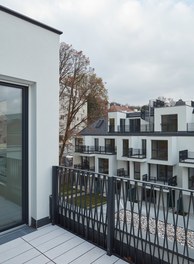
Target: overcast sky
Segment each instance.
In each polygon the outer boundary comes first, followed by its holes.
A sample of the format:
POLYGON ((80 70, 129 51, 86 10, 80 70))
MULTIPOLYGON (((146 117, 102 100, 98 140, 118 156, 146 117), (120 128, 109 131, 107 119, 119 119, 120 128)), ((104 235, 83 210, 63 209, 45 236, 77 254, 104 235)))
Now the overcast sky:
POLYGON ((194 99, 194 0, 0 0, 0 4, 47 24, 62 31, 61 40, 73 46, 77 51, 82 50, 90 60, 91 67, 95 68, 96 74, 103 79, 108 90, 109 101, 115 101, 122 104, 138 105, 147 104, 149 100, 162 96, 176 100, 181 98, 186 101, 194 99))

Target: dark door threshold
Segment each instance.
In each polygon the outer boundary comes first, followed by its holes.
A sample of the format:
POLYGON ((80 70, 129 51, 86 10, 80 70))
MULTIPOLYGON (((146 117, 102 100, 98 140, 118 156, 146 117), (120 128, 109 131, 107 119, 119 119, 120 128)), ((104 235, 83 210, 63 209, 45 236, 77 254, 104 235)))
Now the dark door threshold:
POLYGON ((18 238, 28 234, 36 230, 35 228, 30 227, 26 225, 22 225, 22 226, 12 229, 11 229, 8 231, 0 233, 0 245, 1 245, 10 241, 18 238))

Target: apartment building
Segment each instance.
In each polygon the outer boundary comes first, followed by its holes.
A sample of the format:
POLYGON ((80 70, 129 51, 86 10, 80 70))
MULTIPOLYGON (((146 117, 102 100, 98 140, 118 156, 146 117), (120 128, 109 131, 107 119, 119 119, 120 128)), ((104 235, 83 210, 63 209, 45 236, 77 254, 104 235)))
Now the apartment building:
MULTIPOLYGON (((141 180, 169 186, 175 186, 187 189, 194 189, 194 102, 189 102, 177 101, 174 106, 166 106, 164 102, 157 100, 149 106, 147 110, 136 112, 109 112, 107 118, 102 118, 89 127, 85 128, 75 140, 74 166, 80 168, 106 174, 127 177, 133 180, 141 180)), ((145 192, 139 193, 138 196, 144 199, 149 197, 150 201, 158 201, 159 197, 157 191, 161 187, 155 188, 154 192, 150 187, 145 189, 145 192)), ((171 199, 172 206, 176 206, 179 197, 166 191, 165 203, 171 199)), ((187 198, 185 194, 184 201, 187 204, 187 198)))

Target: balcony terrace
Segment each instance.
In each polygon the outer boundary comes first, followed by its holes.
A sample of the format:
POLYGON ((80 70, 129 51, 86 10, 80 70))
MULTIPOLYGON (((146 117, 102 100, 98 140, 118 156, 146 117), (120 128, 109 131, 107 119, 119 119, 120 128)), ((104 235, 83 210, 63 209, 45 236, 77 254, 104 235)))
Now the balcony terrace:
POLYGON ((56 225, 47 225, 31 233, 1 245, 0 246, 0 263, 5 264, 20 264, 24 263, 31 264, 49 264, 53 263, 58 264, 66 264, 70 263, 75 264, 82 264, 80 263, 88 264, 92 263, 96 264, 107 263, 114 264, 112 263, 121 264, 127 263, 123 260, 122 260, 115 256, 107 256, 106 251, 67 231, 56 225))
POLYGON ((158 178, 154 176, 150 176, 146 174, 145 173, 142 177, 143 182, 144 181, 161 184, 171 186, 177 186, 177 176, 175 176, 168 178, 167 176, 162 178, 158 178))
POLYGON ((79 153, 88 154, 110 154, 115 155, 116 153, 116 148, 111 146, 92 146, 80 145, 76 145, 75 148, 75 152, 79 153))
POLYGON ((128 125, 121 126, 117 126, 117 130, 114 130, 116 129, 112 126, 109 126, 109 131, 107 132, 112 133, 132 133, 149 132, 154 132, 154 125, 152 124, 148 124, 144 125, 141 125, 137 127, 133 127, 128 125))
POLYGON ((127 259, 129 263, 142 263, 143 259, 145 264, 173 264, 178 263, 189 264, 193 263, 194 257, 194 191, 175 187, 173 181, 168 185, 164 185, 156 183, 136 180, 131 180, 125 177, 110 176, 98 173, 62 167, 53 167, 53 187, 51 203, 52 219, 52 223, 63 227, 106 250, 108 255, 119 255, 123 260, 127 259))
POLYGON ((192 152, 187 150, 183 150, 179 152, 179 162, 182 163, 189 163, 194 164, 194 152, 192 152))
POLYGON ((127 152, 126 150, 123 154, 124 157, 139 159, 145 159, 146 157, 146 151, 142 149, 129 148, 127 152))
POLYGON ((116 130, 113 126, 109 126, 109 128, 108 132, 111 133, 149 133, 153 133, 153 132, 158 134, 165 133, 185 133, 194 132, 194 123, 186 123, 186 127, 185 131, 180 131, 176 128, 172 127, 172 125, 171 124, 167 125, 165 124, 161 124, 161 131, 154 131, 154 124, 145 124, 135 128, 128 125, 122 126, 117 126, 116 130))

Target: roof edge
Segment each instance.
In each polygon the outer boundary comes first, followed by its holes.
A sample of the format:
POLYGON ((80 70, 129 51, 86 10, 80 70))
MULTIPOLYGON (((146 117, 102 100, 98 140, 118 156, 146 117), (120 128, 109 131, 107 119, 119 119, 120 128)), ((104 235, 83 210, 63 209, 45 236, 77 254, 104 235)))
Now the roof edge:
POLYGON ((35 25, 43 28, 50 31, 55 33, 59 35, 61 35, 63 32, 54 28, 51 27, 43 23, 39 22, 38 21, 31 18, 22 14, 12 10, 8 8, 1 5, 0 6, 0 11, 2 11, 9 14, 26 21, 35 25))

